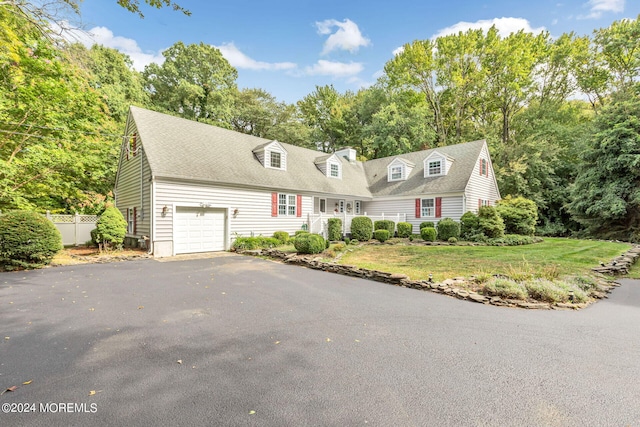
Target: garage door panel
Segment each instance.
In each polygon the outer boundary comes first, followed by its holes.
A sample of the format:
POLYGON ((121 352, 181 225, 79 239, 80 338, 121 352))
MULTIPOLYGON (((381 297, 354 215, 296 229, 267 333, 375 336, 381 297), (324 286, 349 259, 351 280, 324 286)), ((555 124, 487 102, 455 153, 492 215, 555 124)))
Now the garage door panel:
POLYGON ((176 254, 224 250, 224 244, 226 240, 225 225, 225 210, 196 208, 176 207, 174 242, 176 254))

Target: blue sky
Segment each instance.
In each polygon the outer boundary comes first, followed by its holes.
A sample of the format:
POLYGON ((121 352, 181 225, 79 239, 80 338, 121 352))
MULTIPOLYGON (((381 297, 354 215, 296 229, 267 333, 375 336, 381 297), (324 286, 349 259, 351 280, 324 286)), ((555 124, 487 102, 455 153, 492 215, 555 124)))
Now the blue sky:
POLYGON ((82 3, 81 18, 86 33, 78 38, 86 44, 98 43, 118 49, 131 57, 137 70, 152 62, 162 62, 162 51, 179 41, 189 44, 202 42, 216 46, 238 71, 238 86, 264 88, 280 101, 294 103, 313 91, 316 85, 332 84, 341 92, 358 89, 374 83, 395 50, 404 44, 417 39, 426 39, 470 28, 488 28, 494 23, 504 35, 522 29, 533 32, 547 30, 554 36, 573 31, 580 35, 590 35, 594 29, 607 27, 614 21, 626 18, 635 19, 640 12, 640 0, 499 0, 483 1, 467 0, 430 1, 328 0, 216 1, 176 0, 179 4, 192 12, 191 17, 167 8, 157 10, 143 5, 144 20, 118 6, 115 0, 87 0, 82 3))

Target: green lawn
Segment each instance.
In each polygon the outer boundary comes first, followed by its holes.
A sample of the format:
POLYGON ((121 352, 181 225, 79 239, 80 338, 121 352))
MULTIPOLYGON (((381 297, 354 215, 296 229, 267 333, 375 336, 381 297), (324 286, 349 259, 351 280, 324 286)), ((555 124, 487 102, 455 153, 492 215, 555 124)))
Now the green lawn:
MULTIPOLYGON (((545 238, 544 242, 521 246, 426 246, 380 245, 366 245, 346 254, 340 259, 340 263, 366 268, 406 274, 413 280, 428 279, 430 273, 436 281, 459 276, 469 276, 479 274, 505 274, 513 277, 519 273, 527 273, 542 277, 576 275, 589 275, 591 268, 598 266, 600 261, 607 262, 631 248, 631 244, 596 241, 556 238, 545 238)), ((640 269, 636 265, 629 277, 640 277, 640 269)))

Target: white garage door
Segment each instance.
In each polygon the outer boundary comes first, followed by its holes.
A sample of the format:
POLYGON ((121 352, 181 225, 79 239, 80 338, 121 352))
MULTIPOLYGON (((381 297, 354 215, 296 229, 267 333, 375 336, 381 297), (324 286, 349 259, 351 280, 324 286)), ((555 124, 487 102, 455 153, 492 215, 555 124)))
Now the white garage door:
POLYGON ((215 251, 225 250, 225 210, 190 207, 177 207, 176 209, 174 234, 175 254, 215 251))

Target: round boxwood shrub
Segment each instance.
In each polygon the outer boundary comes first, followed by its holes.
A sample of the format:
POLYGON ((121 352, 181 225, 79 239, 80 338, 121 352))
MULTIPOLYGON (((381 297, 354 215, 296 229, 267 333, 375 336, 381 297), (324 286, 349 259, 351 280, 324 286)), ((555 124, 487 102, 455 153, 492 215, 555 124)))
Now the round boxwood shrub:
POLYGON ((373 232, 373 235, 375 239, 381 242, 384 242, 389 239, 390 235, 389 231, 385 229, 378 229, 373 232))
POLYGON ((397 234, 399 238, 407 238, 411 236, 413 228, 412 224, 411 224, 407 222, 398 222, 397 227, 397 234))
POLYGON ((505 228, 504 222, 494 207, 490 206, 484 206, 479 209, 478 215, 480 231, 489 238, 498 238, 503 236, 505 228))
POLYGON ((277 231, 273 233, 273 238, 277 239, 282 245, 286 245, 289 240, 289 236, 288 232, 284 231, 277 231))
POLYGON ((537 207, 535 202, 521 196, 515 197, 509 195, 499 201, 495 208, 500 216, 503 220, 505 225, 505 233, 509 234, 534 235, 538 218, 537 207))
POLYGON ((303 233, 296 236, 294 242, 294 246, 297 252, 303 254, 314 254, 321 253, 326 247, 325 239, 321 236, 317 234, 303 233))
POLYGON ((28 211, 14 211, 0 215, 0 268, 7 270, 39 268, 50 263, 53 257, 62 247, 62 238, 60 233, 53 223, 40 214, 28 211))
POLYGON ((372 220, 368 217, 363 216, 359 216, 352 219, 351 226, 351 238, 361 241, 367 241, 371 239, 373 231, 373 225, 372 220))
POLYGON ((459 223, 450 218, 444 218, 439 221, 437 225, 437 231, 438 239, 444 241, 448 241, 449 238, 453 237, 457 239, 460 235, 460 227, 459 223))
POLYGON ((301 234, 308 234, 310 233, 306 230, 299 230, 295 231, 294 237, 296 237, 301 234))
POLYGON ((108 207, 100 217, 96 224, 96 235, 98 242, 104 249, 108 249, 122 246, 127 229, 127 223, 119 209, 112 207, 108 207))
POLYGON ((461 216, 460 223, 460 234, 464 239, 468 239, 470 237, 479 233, 479 218, 474 212, 468 211, 461 216))
POLYGON ((425 222, 421 222, 420 227, 419 226, 420 230, 421 230, 426 227, 436 228, 435 227, 434 222, 430 221, 423 221, 425 222))
POLYGON ((450 243, 454 244, 457 243, 458 239, 455 237, 450 237, 447 241, 450 243))
POLYGON ((389 231, 390 236, 393 236, 395 231, 395 222, 390 220, 379 220, 374 222, 374 230, 385 230, 389 231))
POLYGON ((339 218, 328 218, 328 240, 333 241, 342 240, 342 220, 339 218))
POLYGON ((436 241, 437 233, 436 229, 432 227, 425 227, 421 229, 421 237, 423 240, 432 242, 436 241))

